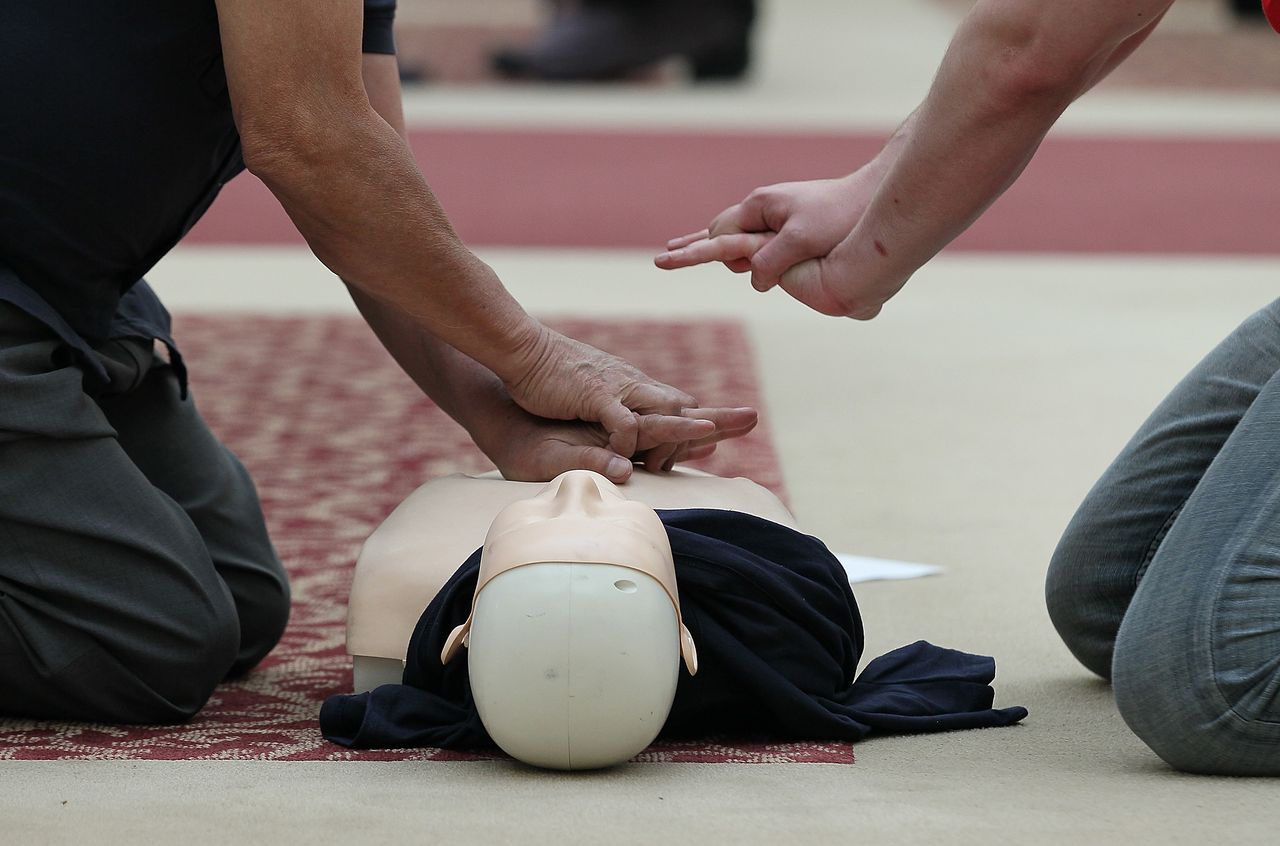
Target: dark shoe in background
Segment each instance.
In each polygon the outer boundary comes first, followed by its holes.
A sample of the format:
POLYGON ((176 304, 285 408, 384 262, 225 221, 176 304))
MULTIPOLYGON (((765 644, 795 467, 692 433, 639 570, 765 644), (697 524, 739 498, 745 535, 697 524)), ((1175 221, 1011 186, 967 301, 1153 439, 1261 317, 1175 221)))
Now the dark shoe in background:
POLYGON ((1261 0, 1230 0, 1230 6, 1235 16, 1240 19, 1255 20, 1263 20, 1265 16, 1262 9, 1261 0))
POLYGON ((561 0, 552 21, 531 46, 499 50, 492 57, 493 68, 505 77, 557 81, 596 81, 621 79, 672 58, 683 58, 689 63, 694 80, 739 79, 746 73, 750 60, 750 35, 755 16, 755 0, 589 0, 574 4, 561 0))

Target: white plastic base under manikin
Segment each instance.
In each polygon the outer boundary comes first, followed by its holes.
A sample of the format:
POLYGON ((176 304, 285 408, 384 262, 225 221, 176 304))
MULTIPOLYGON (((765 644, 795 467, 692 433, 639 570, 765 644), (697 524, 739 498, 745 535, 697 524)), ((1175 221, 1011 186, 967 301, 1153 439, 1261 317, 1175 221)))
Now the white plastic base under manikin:
POLYGON ((353 693, 360 693, 369 691, 383 684, 401 684, 405 664, 403 660, 355 655, 353 659, 353 693))

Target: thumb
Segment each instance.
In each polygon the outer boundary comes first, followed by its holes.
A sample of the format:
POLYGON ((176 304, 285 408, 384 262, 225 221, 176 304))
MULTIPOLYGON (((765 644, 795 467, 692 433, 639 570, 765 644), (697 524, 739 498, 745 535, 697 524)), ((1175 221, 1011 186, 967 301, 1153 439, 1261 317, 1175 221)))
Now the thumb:
POLYGON ((794 298, 812 309, 828 316, 849 316, 854 310, 850 304, 824 284, 824 259, 809 259, 791 267, 782 275, 779 284, 781 288, 794 298))
POLYGON ((813 250, 807 250, 793 231, 785 229, 758 250, 750 259, 753 287, 759 291, 766 291, 778 284, 785 273, 795 266, 810 259, 814 259, 813 250))
POLYGON ((541 454, 541 475, 549 480, 567 471, 578 469, 594 471, 619 484, 627 481, 632 474, 633 466, 631 461, 603 447, 586 446, 561 442, 555 442, 544 447, 541 454))
POLYGON ((631 456, 636 452, 639 427, 639 422, 635 413, 617 400, 609 400, 605 407, 599 411, 599 421, 609 436, 609 448, 621 456, 631 456))

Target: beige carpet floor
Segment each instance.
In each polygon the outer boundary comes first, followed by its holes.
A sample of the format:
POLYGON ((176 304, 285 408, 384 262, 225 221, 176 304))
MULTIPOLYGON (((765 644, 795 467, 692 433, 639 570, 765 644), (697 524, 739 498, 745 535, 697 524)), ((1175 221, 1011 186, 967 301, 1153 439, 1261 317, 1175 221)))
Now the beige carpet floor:
MULTIPOLYGON (((0 844, 406 843, 983 844, 1271 844, 1280 826, 1278 781, 1188 777, 1167 770, 1118 720, 1109 692, 1074 663, 1050 628, 1041 600, 1042 575, 1058 534, 1092 481, 1159 397, 1210 345, 1277 292, 1279 261, 943 257, 919 275, 886 313, 867 326, 816 317, 712 269, 665 278, 640 253, 488 253, 488 258, 523 302, 542 315, 746 319, 755 342, 768 412, 793 508, 806 528, 840 550, 944 564, 946 575, 915 582, 872 584, 858 590, 872 655, 919 636, 998 657, 998 701, 1032 709, 1021 728, 914 738, 886 738, 858 744, 856 765, 634 765, 598 774, 552 775, 506 763, 0 762, 0 844)), ((751 85, 673 95, 668 88, 598 92, 425 87, 410 97, 409 112, 420 121, 546 125, 807 125, 892 129, 927 87, 954 23, 925 0, 778 0, 766 4, 760 63, 751 85)), ((342 287, 298 251, 177 251, 151 277, 175 309, 341 310, 342 287)), ((1222 92, 1156 94, 1161 72, 1200 73, 1202 54, 1172 29, 1134 68, 1154 70, 1137 90, 1101 92, 1067 112, 1066 127, 1275 135, 1275 103, 1222 92)), ((530 27, 535 0, 405 0, 402 17, 430 7, 456 26, 510 7, 502 25, 530 27)), ((1179 9, 1207 9, 1218 0, 1183 0, 1179 9)))
MULTIPOLYGON (((767 410, 794 510, 804 525, 837 549, 944 564, 947 574, 925 580, 860 586, 870 655, 919 637, 998 657, 998 703, 1027 705, 1032 714, 1021 728, 863 742, 855 765, 631 765, 600 773, 555 776, 509 763, 7 762, 0 766, 0 837, 5 843, 268 842, 650 843, 675 840, 714 843, 1270 843, 1280 820, 1280 785, 1276 781, 1189 777, 1168 770, 1121 724, 1107 688, 1077 667, 1049 627, 1040 596, 1045 563, 1076 502, 1151 406, 1200 354, 1274 293, 1275 261, 942 258, 921 274, 891 308, 870 325, 816 318, 711 269, 674 280, 648 270, 638 254, 510 254, 488 258, 534 311, 604 316, 637 310, 616 291, 645 289, 650 312, 667 314, 734 313, 746 321, 756 347, 767 410), (586 277, 608 279, 613 295, 571 284, 586 277)), ((230 279, 230 265, 189 253, 168 266, 203 291, 198 269, 230 279)), ((309 285, 304 258, 276 257, 270 271, 309 285)), ((156 284, 178 303, 184 289, 161 270, 156 284)))

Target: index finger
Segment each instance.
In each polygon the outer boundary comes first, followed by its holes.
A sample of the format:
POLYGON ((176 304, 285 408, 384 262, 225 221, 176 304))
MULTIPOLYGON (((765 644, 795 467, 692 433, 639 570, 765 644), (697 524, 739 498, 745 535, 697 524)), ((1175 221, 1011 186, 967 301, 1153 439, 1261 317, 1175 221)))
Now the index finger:
POLYGON ((750 258, 774 237, 774 233, 741 233, 721 235, 705 239, 661 254, 654 259, 656 265, 661 268, 668 269, 684 268, 715 261, 726 262, 750 258))
POLYGON ((717 427, 714 421, 688 417, 656 414, 640 415, 637 443, 637 452, 652 450, 665 444, 679 444, 684 442, 699 441, 714 436, 717 427))
POLYGON ((709 229, 704 229, 697 232, 688 234, 671 239, 665 244, 668 250, 681 248, 695 242, 709 237, 709 229))
POLYGON ((739 437, 751 431, 758 423, 758 412, 752 407, 712 407, 708 408, 687 408, 682 410, 679 416, 653 414, 640 416, 637 452, 645 452, 666 443, 681 442, 684 446, 699 447, 713 444, 722 440, 739 437))
POLYGON ((750 407, 708 407, 706 408, 687 408, 682 411, 683 416, 713 422, 716 428, 711 437, 718 441, 728 437, 736 437, 751 431, 758 424, 759 416, 757 409, 750 407))
POLYGON ((759 233, 774 231, 765 218, 765 200, 760 191, 754 191, 741 202, 726 209, 714 218, 709 228, 710 237, 748 232, 759 233))

